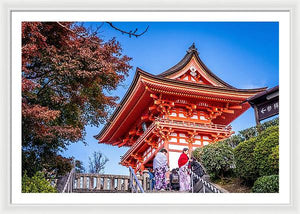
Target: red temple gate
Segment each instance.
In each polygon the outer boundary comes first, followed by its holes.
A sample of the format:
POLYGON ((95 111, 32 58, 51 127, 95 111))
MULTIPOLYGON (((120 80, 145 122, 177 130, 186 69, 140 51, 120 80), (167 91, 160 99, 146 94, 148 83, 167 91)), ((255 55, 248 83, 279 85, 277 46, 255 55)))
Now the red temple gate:
POLYGON ((137 171, 142 171, 147 167, 152 167, 152 162, 155 155, 161 148, 165 148, 169 151, 168 156, 169 164, 171 168, 176 168, 178 158, 183 148, 188 147, 190 151, 196 148, 230 137, 233 133, 229 124, 250 107, 249 103, 244 101, 250 97, 267 89, 266 88, 248 89, 238 89, 226 83, 210 71, 200 59, 196 48, 193 44, 188 50, 187 53, 180 62, 168 70, 158 75, 153 75, 138 68, 133 81, 126 94, 106 125, 99 134, 95 136, 99 143, 105 143, 120 147, 125 146, 131 148, 121 157, 121 164, 125 166, 131 166, 137 171))

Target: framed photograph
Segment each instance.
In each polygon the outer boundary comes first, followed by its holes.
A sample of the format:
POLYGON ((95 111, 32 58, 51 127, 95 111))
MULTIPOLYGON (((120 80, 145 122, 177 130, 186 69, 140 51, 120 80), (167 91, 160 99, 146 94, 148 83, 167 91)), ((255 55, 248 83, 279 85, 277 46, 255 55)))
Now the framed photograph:
POLYGON ((24 10, 10 9, 11 128, 10 168, 11 172, 11 206, 34 205, 75 205, 132 206, 136 205, 173 207, 182 206, 192 209, 198 206, 249 206, 257 209, 262 206, 292 207, 291 118, 291 51, 292 9, 260 10, 108 10, 24 10), (202 171, 199 176, 192 164, 193 160, 200 165, 202 171), (178 167, 178 190, 172 183, 178 167), (186 188, 184 181, 185 177, 189 179, 186 188), (151 170, 155 183, 151 182, 151 170))

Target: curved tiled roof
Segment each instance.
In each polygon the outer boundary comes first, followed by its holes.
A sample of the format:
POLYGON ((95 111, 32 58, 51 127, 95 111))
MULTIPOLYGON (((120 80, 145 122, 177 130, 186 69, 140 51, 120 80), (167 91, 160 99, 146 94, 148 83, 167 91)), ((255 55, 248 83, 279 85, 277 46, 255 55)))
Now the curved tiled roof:
POLYGON ((193 56, 195 56, 200 65, 201 65, 206 72, 206 73, 212 77, 218 82, 229 88, 236 88, 225 82, 208 69, 207 67, 200 58, 196 47, 195 46, 194 42, 189 48, 186 54, 181 61, 174 66, 167 70, 156 76, 161 77, 166 77, 175 73, 181 70, 182 69, 189 63, 193 56))
MULTIPOLYGON (((191 82, 186 82, 173 79, 166 78, 158 75, 153 75, 137 67, 136 72, 134 78, 131 85, 127 91, 127 92, 123 98, 120 103, 111 116, 109 120, 110 121, 113 121, 120 111, 130 95, 133 91, 137 83, 139 78, 141 75, 147 77, 154 80, 158 80, 162 82, 179 84, 177 85, 180 86, 187 86, 200 89, 208 89, 231 92, 244 93, 242 92, 254 93, 258 93, 262 91, 266 90, 266 87, 262 88, 248 89, 243 89, 231 88, 216 86, 199 84, 191 82)), ((110 122, 108 122, 100 132, 100 133, 94 136, 97 139, 101 136, 110 125, 110 122)))
POLYGON ((153 75, 139 68, 137 68, 137 72, 158 80, 161 80, 165 82, 176 83, 181 85, 192 86, 199 88, 216 89, 229 91, 246 92, 260 92, 266 89, 267 87, 258 88, 250 89, 240 89, 233 87, 228 87, 228 88, 217 86, 201 84, 190 82, 182 81, 174 79, 170 79, 159 75, 153 75))
POLYGON ((186 87, 194 89, 205 90, 210 90, 229 93, 233 92, 238 93, 244 93, 255 94, 266 90, 266 87, 261 88, 249 89, 239 89, 232 86, 225 82, 219 78, 209 70, 201 60, 198 55, 197 49, 196 49, 194 44, 188 49, 187 53, 181 61, 171 68, 164 72, 158 75, 154 75, 147 72, 139 68, 136 69, 136 73, 130 86, 125 95, 111 116, 109 120, 98 134, 94 136, 98 141, 109 128, 120 112, 130 96, 133 92, 141 76, 151 80, 182 87, 186 87), (209 75, 216 81, 223 86, 218 86, 201 84, 190 82, 183 81, 172 79, 167 77, 174 74, 182 69, 189 63, 194 55, 196 59, 208 75, 209 75))

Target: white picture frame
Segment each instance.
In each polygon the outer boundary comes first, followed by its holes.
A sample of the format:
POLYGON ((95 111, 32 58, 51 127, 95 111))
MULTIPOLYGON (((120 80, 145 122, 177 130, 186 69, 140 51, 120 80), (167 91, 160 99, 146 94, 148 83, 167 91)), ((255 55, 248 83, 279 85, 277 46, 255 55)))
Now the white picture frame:
MULTIPOLYGON (((285 210, 285 212, 293 213, 295 209, 293 209, 296 205, 294 200, 297 200, 297 196, 292 196, 292 193, 295 193, 297 191, 290 191, 290 196, 289 200, 284 203, 260 203, 248 205, 242 203, 238 204, 224 203, 199 204, 195 203, 194 204, 188 203, 181 203, 180 206, 183 206, 186 211, 199 209, 199 205, 202 205, 201 210, 210 211, 211 206, 215 206, 213 210, 216 211, 231 212, 238 209, 241 211, 249 212, 252 210, 253 212, 257 211, 266 212, 272 212, 280 210, 285 210), (270 205, 276 205, 277 209, 272 208, 270 205), (226 206, 225 208, 222 206, 226 206)), ((295 15, 293 12, 297 5, 296 3, 292 6, 287 7, 283 5, 279 8, 275 9, 272 7, 271 0, 270 3, 269 8, 261 6, 257 2, 257 6, 252 6, 252 8, 248 8, 247 3, 249 2, 245 1, 240 6, 242 8, 231 10, 235 7, 232 7, 229 9, 219 7, 215 8, 195 10, 195 8, 201 8, 201 4, 194 2, 189 5, 195 5, 191 11, 190 8, 185 7, 179 8, 176 4, 177 8, 173 12, 183 13, 185 11, 195 12, 200 11, 212 12, 214 11, 233 12, 240 13, 240 12, 253 11, 267 12, 276 11, 289 11, 291 16, 292 22, 291 29, 293 33, 298 34, 295 32, 296 28, 294 27, 295 23, 299 24, 299 20, 294 19, 295 15)), ((83 208, 77 209, 73 207, 79 204, 82 205, 87 205, 91 206, 96 205, 106 205, 101 207, 101 209, 115 209, 121 211, 123 211, 122 207, 124 206, 128 208, 128 205, 147 205, 148 208, 151 205, 159 205, 154 207, 150 207, 153 209, 160 209, 163 211, 167 211, 167 209, 171 209, 179 206, 172 203, 160 203, 162 204, 156 203, 114 203, 116 199, 120 200, 116 195, 107 196, 113 203, 101 203, 103 204, 95 203, 86 203, 88 204, 80 203, 64 203, 73 206, 70 207, 73 213, 83 211, 83 208)), ((50 207, 48 203, 26 203, 22 204, 19 200, 25 199, 21 198, 17 199, 13 198, 9 201, 4 197, 5 202, 5 206, 1 208, 6 212, 10 212, 12 211, 11 207, 16 207, 13 212, 15 211, 18 212, 22 210, 17 208, 25 206, 27 205, 26 209, 32 209, 37 206, 28 207, 28 205, 46 205, 44 206, 38 206, 38 209, 44 211, 46 207, 50 207), (11 202, 20 202, 18 203, 11 204, 11 202)), ((3 155, 3 159, 6 158, 6 163, 5 167, 7 172, 12 171, 11 172, 11 178, 15 177, 15 172, 17 172, 12 169, 11 171, 11 165, 16 159, 12 160, 10 154, 3 151, 8 151, 13 152, 12 149, 13 147, 9 148, 8 143, 6 148, 2 149, 3 155)), ((291 125, 291 120, 289 108, 291 108, 291 101, 288 99, 294 90, 295 85, 293 84, 296 79, 290 80, 289 78, 285 80, 288 84, 290 83, 293 87, 291 92, 289 85, 286 86, 287 91, 283 92, 288 94, 287 101, 290 105, 287 106, 288 110, 287 117, 285 123, 291 125)), ((12 25, 12 19, 8 20, 9 16, 14 11, 18 11, 17 7, 4 5, 4 9, 6 12, 4 15, 6 20, 12 25)), ((297 49, 297 45, 296 41, 292 40, 293 47, 296 47, 292 49, 292 54, 291 58, 287 58, 289 63, 291 59, 292 65, 290 65, 294 68, 297 66, 295 58, 294 59, 296 53, 294 53, 297 49)), ((50 210, 55 210, 59 212, 68 210, 61 207, 62 203, 55 203, 51 206, 50 210)), ((290 146, 294 149, 289 151, 293 159, 289 159, 294 163, 295 159, 295 152, 294 148, 298 146, 290 140, 290 146)), ((103 3, 106 7, 107 11, 114 12, 112 9, 116 9, 115 3, 103 3)), ((16 112, 7 107, 13 108, 14 104, 13 102, 11 106, 8 102, 7 105, 2 106, 4 112, 16 112)), ((6 102, 10 98, 14 92, 15 87, 11 86, 12 92, 9 91, 5 93, 6 102)), ((5 41, 9 41, 9 35, 6 34, 13 31, 8 31, 11 25, 7 25, 5 29, 1 32, 6 32, 5 41)), ((126 5, 121 8, 117 9, 125 10, 130 9, 134 14, 138 11, 133 11, 135 7, 129 8, 131 4, 126 5)), ((140 9, 139 7, 140 12, 146 12, 153 8, 143 5, 140 9)), ((1 142, 11 142, 13 135, 10 136, 4 133, 3 137, 8 137, 1 142)), ((10 76, 10 72, 6 72, 3 79, 8 79, 12 78, 12 85, 14 80, 14 76, 10 76)), ((155 11, 164 10, 170 12, 168 6, 162 6, 159 8, 154 8, 155 11)), ((7 188, 8 192, 6 193, 6 197, 16 190, 12 187, 11 191, 7 188)), ((39 200, 40 196, 35 196, 31 195, 25 197, 32 197, 32 200, 39 200)), ((138 210, 141 206, 133 206, 135 207, 130 207, 130 211, 138 210)), ((7 183, 6 187, 8 186, 9 180, 6 176, 1 182, 7 183)), ((288 129, 288 139, 293 139, 290 132, 290 129, 288 129)), ((138 196, 134 196, 129 200, 138 200, 138 196)), ((8 127, 3 125, 2 130, 6 130, 11 127, 8 127)), ((13 65, 8 63, 7 62, 7 67, 11 67, 13 70, 13 65)), ((38 10, 42 11, 43 9, 45 10, 47 8, 40 7, 38 10)), ((10 120, 9 124, 14 120, 6 117, 5 118, 10 120)), ((96 209, 92 209, 93 213, 94 212, 100 211, 96 209)), ((59 10, 53 7, 53 12, 59 10)), ((291 76, 295 77, 294 73, 290 72, 291 76)), ((202 3, 208 8, 209 4, 202 3)), ((16 40, 11 40, 11 46, 15 41, 16 40)), ((2 59, 7 58, 10 56, 3 56, 2 59)), ((23 8, 18 8, 25 11, 25 5, 23 8)), ((50 198, 50 200, 58 200, 54 198, 50 198)), ((34 12, 31 10, 27 10, 27 12, 34 12)), ((236 200, 239 200, 239 196, 237 196, 236 200)), ((9 47, 6 47, 8 51, 9 53, 9 47)), ((8 83, 4 83, 4 85, 7 84, 9 85, 9 81, 8 83)), ((63 6, 59 8, 63 10, 63 6)), ((294 186, 292 182, 291 184, 292 187, 294 186)), ((232 0, 231 3, 235 3, 232 0)), ((84 3, 78 3, 82 5, 84 3)), ((33 10, 37 9, 33 7, 33 10)), ((293 172, 291 175, 295 175, 293 172)), ((293 107, 295 107, 294 104, 293 102, 293 107)), ((146 200, 151 200, 150 198, 146 200)), ((93 10, 89 10, 90 12, 93 10)), ((295 36, 291 38, 295 38, 295 36)), ((294 168, 294 172, 296 171, 294 168)), ((60 199, 60 197, 57 198, 60 199)))

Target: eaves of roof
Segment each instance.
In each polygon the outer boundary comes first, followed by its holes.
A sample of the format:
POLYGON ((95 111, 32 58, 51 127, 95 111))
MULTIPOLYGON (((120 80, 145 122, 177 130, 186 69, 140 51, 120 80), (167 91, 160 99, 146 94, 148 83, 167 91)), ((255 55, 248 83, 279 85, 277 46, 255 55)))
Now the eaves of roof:
POLYGON ((128 98, 134 90, 141 76, 146 77, 147 77, 153 80, 159 81, 163 83, 171 83, 180 86, 196 89, 207 89, 221 91, 228 92, 245 93, 258 93, 263 91, 266 90, 266 87, 262 88, 250 89, 239 89, 232 87, 223 87, 208 85, 202 85, 197 83, 187 82, 171 79, 164 77, 160 75, 153 75, 137 67, 136 72, 134 78, 130 86, 125 95, 111 116, 109 120, 100 132, 100 133, 94 136, 97 139, 101 138, 101 137, 109 127, 112 122, 122 109, 124 104, 127 102, 128 98))

